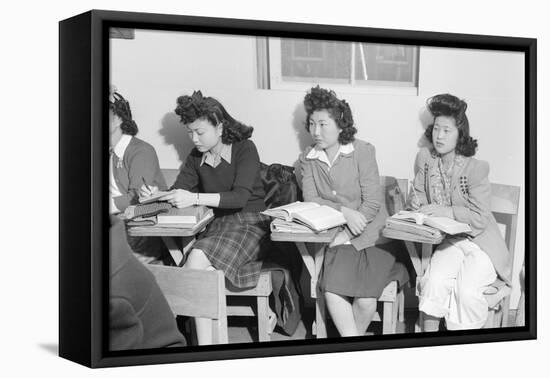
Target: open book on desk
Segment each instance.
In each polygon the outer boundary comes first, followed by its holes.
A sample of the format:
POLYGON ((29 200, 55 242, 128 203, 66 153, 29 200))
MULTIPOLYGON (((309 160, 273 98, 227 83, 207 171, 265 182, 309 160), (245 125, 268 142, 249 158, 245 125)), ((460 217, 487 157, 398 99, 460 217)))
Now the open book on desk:
POLYGON ((311 202, 296 202, 278 207, 266 210, 261 214, 263 214, 289 222, 293 222, 302 225, 304 225, 316 232, 319 232, 348 223, 341 212, 330 207, 311 202))
POLYGON ((429 216, 420 212, 406 211, 401 211, 388 218, 393 219, 414 222, 418 225, 425 225, 442 231, 447 234, 453 235, 463 233, 468 233, 472 231, 468 224, 462 223, 450 218, 429 216))

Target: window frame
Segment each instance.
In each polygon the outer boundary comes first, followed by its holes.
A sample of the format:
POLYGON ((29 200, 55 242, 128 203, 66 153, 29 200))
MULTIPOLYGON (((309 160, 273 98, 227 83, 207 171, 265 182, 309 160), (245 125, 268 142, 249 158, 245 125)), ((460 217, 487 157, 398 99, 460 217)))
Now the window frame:
POLYGON ((258 71, 264 71, 264 77, 267 76, 268 80, 264 80, 262 85, 260 82, 260 88, 274 90, 297 91, 307 91, 314 85, 325 86, 339 92, 370 94, 388 94, 418 96, 419 90, 419 72, 420 46, 414 46, 413 53, 413 80, 410 82, 397 82, 373 80, 359 80, 355 79, 355 53, 356 47, 359 42, 350 42, 352 45, 352 53, 350 61, 351 67, 350 79, 311 78, 308 82, 299 77, 283 80, 282 76, 281 57, 281 38, 276 37, 258 38, 258 54, 264 53, 267 56, 263 60, 263 68, 261 64, 262 59, 258 59, 258 71), (263 43, 264 47, 260 47, 263 43))

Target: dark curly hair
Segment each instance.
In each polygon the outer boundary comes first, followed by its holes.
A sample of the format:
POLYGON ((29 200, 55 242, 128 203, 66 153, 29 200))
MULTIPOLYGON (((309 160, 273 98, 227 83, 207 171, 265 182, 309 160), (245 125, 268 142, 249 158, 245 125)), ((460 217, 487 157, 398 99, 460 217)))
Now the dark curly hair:
POLYGON ((357 129, 353 126, 354 124, 352 113, 349 104, 344 100, 338 99, 334 91, 321 88, 317 85, 308 92, 304 99, 304 106, 307 114, 305 127, 309 133, 309 124, 310 118, 314 111, 322 110, 326 110, 342 131, 339 135, 338 140, 340 144, 347 144, 354 141, 354 136, 357 132, 357 129))
POLYGON ((109 102, 109 107, 112 112, 122 120, 120 127, 123 134, 134 136, 138 133, 138 127, 134 120, 132 119, 132 115, 129 102, 120 94, 115 91, 112 96, 114 100, 109 102))
POLYGON ((204 97, 200 91, 194 91, 191 96, 185 95, 177 98, 177 106, 174 112, 179 115, 182 123, 186 124, 191 123, 198 119, 204 119, 209 121, 213 126, 222 123, 223 129, 221 139, 224 144, 230 144, 250 138, 253 132, 253 127, 247 126, 236 120, 228 113, 220 102, 214 98, 210 97, 204 97))
MULTIPOLYGON (((455 121, 459 134, 456 147, 455 148, 456 153, 468 157, 475 155, 478 144, 476 139, 474 139, 470 136, 469 123, 466 113, 467 106, 466 102, 450 94, 439 94, 432 97, 427 100, 427 107, 434 119, 440 116, 452 117, 455 121)), ((434 124, 430 124, 424 133, 424 134, 431 144, 433 142, 432 136, 434 124)))

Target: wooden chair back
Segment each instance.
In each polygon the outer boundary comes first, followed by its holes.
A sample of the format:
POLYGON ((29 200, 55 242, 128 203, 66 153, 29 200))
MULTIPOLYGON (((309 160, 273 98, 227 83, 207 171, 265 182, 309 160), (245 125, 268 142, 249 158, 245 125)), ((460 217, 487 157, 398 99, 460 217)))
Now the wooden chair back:
POLYGON ((174 315, 209 318, 213 320, 213 344, 228 344, 227 311, 225 293, 225 279, 222 271, 205 271, 158 265, 147 264, 146 266, 154 275, 174 315))
POLYGON ((491 184, 491 209, 498 223, 505 224, 506 228, 504 237, 511 256, 512 262, 514 256, 517 227, 517 221, 519 205, 520 192, 520 188, 521 187, 501 184, 491 184))
MULTIPOLYGON (((504 238, 510 254, 510 263, 514 264, 514 256, 516 239, 518 211, 519 207, 520 188, 516 186, 497 184, 491 184, 491 210, 497 222, 505 226, 504 238)), ((509 322, 509 312, 511 288, 507 286, 501 286, 495 294, 485 295, 490 308, 489 317, 485 326, 486 328, 501 327, 507 327, 509 322)))
POLYGON ((386 209, 388 213, 388 215, 392 215, 397 212, 404 209, 406 205, 408 186, 408 179, 400 179, 390 176, 380 176, 380 183, 383 189, 385 200, 386 209))

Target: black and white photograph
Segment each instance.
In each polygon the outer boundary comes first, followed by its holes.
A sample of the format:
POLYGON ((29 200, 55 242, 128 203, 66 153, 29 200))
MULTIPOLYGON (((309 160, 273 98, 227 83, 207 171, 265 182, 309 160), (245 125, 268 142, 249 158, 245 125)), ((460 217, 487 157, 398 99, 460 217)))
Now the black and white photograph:
POLYGON ((524 327, 525 195, 525 85, 525 52, 388 43, 255 36, 109 27, 109 178, 110 248, 109 347, 111 351, 220 344, 264 343, 360 337, 366 344, 371 336, 426 334, 445 337, 456 331, 524 327))
POLYGON ((547 276, 548 182, 548 56, 550 36, 543 4, 532 0, 522 2, 409 0, 355 2, 350 0, 253 1, 105 0, 48 3, 29 0, 6 5, 2 25, 2 101, 3 241, 2 376, 117 377, 338 377, 342 375, 439 378, 539 376, 544 369, 549 344, 547 276))

